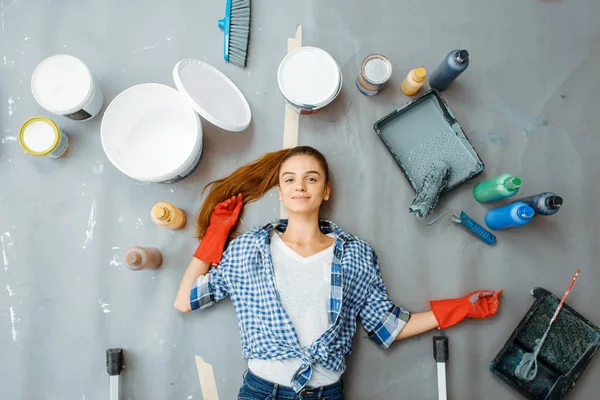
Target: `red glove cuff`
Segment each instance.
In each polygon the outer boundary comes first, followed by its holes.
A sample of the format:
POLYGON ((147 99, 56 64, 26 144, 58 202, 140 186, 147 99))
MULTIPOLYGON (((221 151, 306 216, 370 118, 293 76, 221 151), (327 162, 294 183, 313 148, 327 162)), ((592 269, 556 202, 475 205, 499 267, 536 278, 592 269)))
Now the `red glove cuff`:
POLYGON ((194 253, 194 257, 202 261, 209 262, 212 264, 217 264, 220 262, 229 233, 229 232, 209 227, 206 232, 202 240, 194 253))
POLYGON ((431 308, 439 325, 439 329, 445 329, 458 323, 465 319, 469 310, 464 308, 462 299, 450 299, 448 300, 436 300, 430 301, 431 308))

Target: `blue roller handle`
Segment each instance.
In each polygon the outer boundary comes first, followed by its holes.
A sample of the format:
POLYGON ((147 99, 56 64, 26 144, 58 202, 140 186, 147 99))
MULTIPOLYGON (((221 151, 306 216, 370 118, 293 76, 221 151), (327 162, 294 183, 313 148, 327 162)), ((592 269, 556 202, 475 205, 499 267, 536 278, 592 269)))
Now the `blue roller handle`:
POLYGON ((231 0, 226 0, 226 7, 225 14, 224 18, 218 21, 218 27, 224 31, 224 60, 228 62, 229 60, 228 46, 229 44, 230 25, 231 9, 231 0))
POLYGON ((490 232, 473 220, 462 210, 460 216, 456 216, 454 213, 455 218, 454 221, 462 225, 474 235, 480 239, 488 245, 492 245, 496 243, 496 237, 490 232))

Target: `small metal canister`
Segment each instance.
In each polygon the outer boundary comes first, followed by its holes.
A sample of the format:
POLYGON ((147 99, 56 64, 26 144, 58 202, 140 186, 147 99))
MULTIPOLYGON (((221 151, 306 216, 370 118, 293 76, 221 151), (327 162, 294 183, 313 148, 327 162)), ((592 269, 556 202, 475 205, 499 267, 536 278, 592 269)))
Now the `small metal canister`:
POLYGON ((392 72, 392 66, 389 60, 384 56, 380 54, 373 54, 366 57, 362 63, 360 72, 357 78, 356 83, 358 90, 365 95, 370 96, 375 95, 382 91, 385 85, 391 76, 392 72))

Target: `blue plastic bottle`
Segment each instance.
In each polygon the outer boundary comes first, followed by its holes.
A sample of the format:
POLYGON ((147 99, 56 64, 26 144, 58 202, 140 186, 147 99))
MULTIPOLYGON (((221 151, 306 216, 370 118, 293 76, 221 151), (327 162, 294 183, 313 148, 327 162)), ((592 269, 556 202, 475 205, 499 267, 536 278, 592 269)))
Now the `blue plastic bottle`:
POLYGON ((469 54, 467 50, 452 50, 442 62, 434 71, 430 76, 430 86, 439 91, 445 91, 450 85, 469 65, 469 54))
POLYGON ((493 230, 513 228, 514 227, 526 225, 530 222, 535 213, 533 208, 522 202, 516 202, 514 203, 488 211, 485 217, 485 221, 488 227, 493 230))

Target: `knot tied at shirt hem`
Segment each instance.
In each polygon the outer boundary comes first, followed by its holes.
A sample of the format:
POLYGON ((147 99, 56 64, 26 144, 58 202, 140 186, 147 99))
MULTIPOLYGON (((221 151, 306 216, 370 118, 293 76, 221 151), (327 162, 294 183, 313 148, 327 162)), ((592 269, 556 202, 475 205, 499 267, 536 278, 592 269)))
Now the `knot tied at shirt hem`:
POLYGON ((325 358, 317 353, 316 346, 312 346, 309 348, 302 348, 298 356, 302 362, 302 364, 294 374, 291 380, 291 385, 294 391, 298 393, 304 389, 308 383, 312 375, 314 365, 318 362, 325 362, 327 357, 325 354, 325 358))

